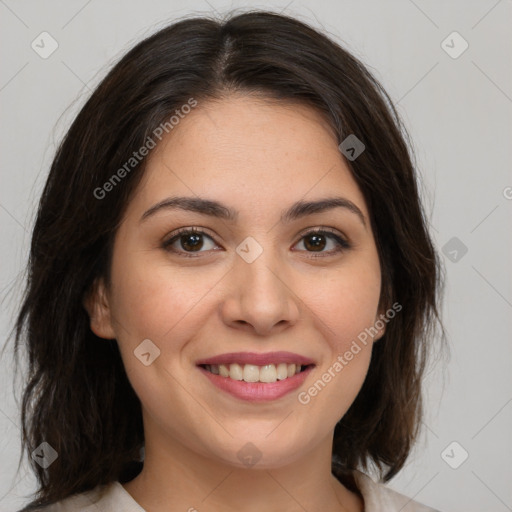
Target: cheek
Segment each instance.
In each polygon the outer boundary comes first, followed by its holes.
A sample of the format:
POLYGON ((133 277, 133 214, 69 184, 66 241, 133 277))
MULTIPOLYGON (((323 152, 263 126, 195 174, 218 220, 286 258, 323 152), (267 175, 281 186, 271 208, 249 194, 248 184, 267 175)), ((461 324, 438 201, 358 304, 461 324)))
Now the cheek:
POLYGON ((340 352, 347 350, 351 342, 367 329, 373 326, 378 316, 378 309, 381 287, 381 278, 379 268, 372 266, 348 268, 348 266, 328 281, 318 286, 314 294, 309 294, 308 305, 313 312, 318 322, 317 329, 324 333, 326 339, 330 341, 330 346, 340 352))
POLYGON ((179 327, 183 319, 205 292, 205 282, 194 278, 190 279, 185 272, 176 271, 165 265, 159 264, 136 254, 131 258, 119 259, 117 275, 112 276, 114 292, 112 310, 117 322, 122 325, 121 334, 127 336, 134 342, 147 338, 162 339, 174 329, 179 327))
POLYGON ((301 404, 312 408, 312 413, 322 416, 329 416, 328 424, 335 423, 345 414, 357 395, 365 379, 371 359, 373 329, 377 318, 380 293, 380 272, 378 267, 362 266, 358 268, 354 267, 349 271, 348 267, 322 286, 322 290, 311 296, 308 305, 312 312, 316 330, 322 334, 328 345, 329 349, 311 385, 298 399, 301 404))
POLYGON ((317 305, 315 311, 317 331, 321 332, 328 345, 328 349, 320 367, 316 369, 315 374, 308 387, 298 395, 298 402, 308 410, 308 417, 318 418, 322 428, 327 432, 344 416, 357 396, 366 377, 371 358, 373 342, 369 333, 374 326, 380 288, 377 284, 367 288, 335 287, 324 297, 322 305, 317 305))

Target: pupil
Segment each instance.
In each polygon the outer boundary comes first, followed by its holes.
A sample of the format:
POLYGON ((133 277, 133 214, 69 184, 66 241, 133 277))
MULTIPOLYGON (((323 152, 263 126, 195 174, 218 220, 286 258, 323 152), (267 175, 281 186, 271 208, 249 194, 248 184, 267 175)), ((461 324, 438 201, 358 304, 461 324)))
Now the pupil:
POLYGON ((313 248, 322 250, 325 246, 325 242, 324 238, 326 238, 322 235, 310 235, 310 236, 306 238, 306 241, 305 246, 309 245, 313 248), (309 243, 310 240, 313 240, 313 244, 309 243))
POLYGON ((189 235, 184 235, 182 238, 182 247, 185 249, 189 249, 193 250, 202 247, 201 238, 200 240, 200 235, 196 234, 187 234, 189 235), (194 240, 191 245, 187 242, 191 240, 194 240), (183 239, 185 239, 185 243, 183 243, 183 239), (189 247, 186 246, 188 245, 189 247))

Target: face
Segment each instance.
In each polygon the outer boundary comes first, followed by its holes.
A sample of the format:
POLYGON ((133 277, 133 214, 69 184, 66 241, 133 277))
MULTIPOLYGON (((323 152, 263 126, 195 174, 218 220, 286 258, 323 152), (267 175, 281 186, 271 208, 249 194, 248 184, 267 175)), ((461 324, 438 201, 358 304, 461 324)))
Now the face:
POLYGON ((258 454, 260 468, 277 467, 303 457, 332 434, 334 427, 354 400, 366 376, 373 342, 384 332, 354 347, 359 335, 377 322, 381 283, 379 260, 365 201, 338 148, 336 139, 321 115, 307 107, 234 96, 218 102, 200 103, 151 152, 143 179, 129 205, 114 242, 111 286, 107 289, 100 283, 88 307, 93 331, 100 337, 117 339, 129 380, 142 403, 146 441, 165 438, 204 457, 241 467, 245 463, 241 454, 248 450, 258 454), (190 210, 164 203, 175 197, 207 200, 224 205, 220 212, 232 211, 232 217, 213 215, 215 208, 190 210), (325 209, 289 210, 296 202, 315 202, 328 198, 342 198, 341 205, 325 209), (219 355, 227 368, 197 366, 219 355), (290 365, 295 361, 306 369, 298 373, 290 365), (229 377, 212 373, 229 371, 229 377), (256 379, 273 382, 244 382, 256 379), (185 233, 193 228, 200 233, 185 233))

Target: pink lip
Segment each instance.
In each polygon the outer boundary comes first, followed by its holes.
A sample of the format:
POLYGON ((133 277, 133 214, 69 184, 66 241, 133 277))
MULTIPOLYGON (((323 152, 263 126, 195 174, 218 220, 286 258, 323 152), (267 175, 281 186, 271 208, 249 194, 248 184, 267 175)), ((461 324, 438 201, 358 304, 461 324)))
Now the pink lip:
POLYGON ((238 363, 242 365, 249 364, 260 366, 271 364, 287 363, 288 364, 299 364, 305 366, 315 364, 314 361, 298 354, 282 351, 278 351, 276 352, 259 353, 249 352, 244 352, 228 353, 197 361, 195 365, 204 365, 208 364, 213 365, 238 363))
POLYGON ((304 381, 312 370, 314 366, 310 366, 303 371, 289 378, 271 383, 250 383, 243 381, 238 381, 231 378, 213 374, 199 365, 199 370, 218 388, 238 398, 251 402, 264 402, 278 399, 298 388, 304 381))

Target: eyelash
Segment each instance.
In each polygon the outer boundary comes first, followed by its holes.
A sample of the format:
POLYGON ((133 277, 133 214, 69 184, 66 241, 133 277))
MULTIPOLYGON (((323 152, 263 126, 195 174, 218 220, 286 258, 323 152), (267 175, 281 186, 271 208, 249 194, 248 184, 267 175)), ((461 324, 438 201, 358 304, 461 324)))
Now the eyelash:
MULTIPOLYGON (((317 253, 309 251, 304 251, 312 253, 310 257, 315 258, 331 256, 352 248, 351 244, 345 239, 328 228, 324 228, 322 227, 308 231, 301 236, 299 242, 305 238, 312 235, 327 235, 328 238, 334 239, 338 246, 336 249, 325 252, 317 253)), ((167 240, 163 242, 162 247, 166 251, 174 253, 184 257, 189 257, 193 258, 198 257, 201 252, 208 252, 206 251, 200 251, 193 253, 174 249, 170 246, 182 236, 187 234, 204 235, 213 240, 213 238, 205 232, 199 229, 191 227, 193 228, 181 228, 176 232, 167 240)))

